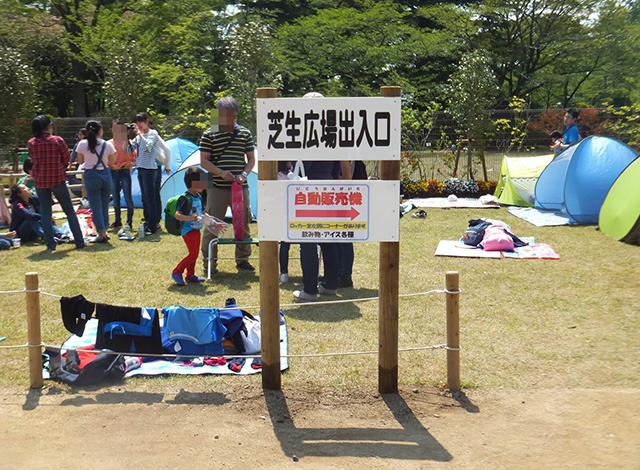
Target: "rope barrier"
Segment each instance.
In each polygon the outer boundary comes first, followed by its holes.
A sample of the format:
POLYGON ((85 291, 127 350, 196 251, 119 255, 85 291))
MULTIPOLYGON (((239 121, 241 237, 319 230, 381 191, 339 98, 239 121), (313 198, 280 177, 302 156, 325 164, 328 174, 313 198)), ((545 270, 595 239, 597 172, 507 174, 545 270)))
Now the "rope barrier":
MULTIPOLYGON (((81 352, 92 354, 121 355, 135 357, 147 357, 169 359, 190 359, 202 357, 223 357, 226 359, 247 358, 261 358, 261 355, 226 355, 214 356, 192 355, 166 354, 155 354, 151 353, 139 354, 133 354, 129 352, 117 352, 109 350, 101 350, 77 348, 63 348, 59 346, 47 345, 42 344, 47 348, 55 350, 61 350, 81 352)), ((370 351, 357 351, 345 352, 323 353, 299 354, 293 354, 281 355, 281 358, 304 358, 327 357, 333 357, 363 355, 377 355, 379 351, 374 350, 370 351)), ((398 352, 405 352, 444 349, 460 350, 460 348, 450 348, 443 344, 433 345, 419 347, 405 348, 399 348, 398 352)))
POLYGON ((21 289, 23 290, 16 290, 4 291, 0 291, 0 294, 13 294, 22 293, 26 292, 26 289, 21 289))
POLYGON ((6 345, 0 346, 0 349, 18 349, 34 347, 45 347, 47 346, 43 343, 37 344, 33 344, 27 343, 23 345, 6 345))
MULTIPOLYGON (((330 305, 363 302, 378 300, 378 296, 374 297, 368 297, 362 298, 306 302, 281 304, 280 307, 298 307, 313 306, 330 305)), ((462 291, 449 291, 445 289, 437 289, 429 291, 405 294, 400 294, 398 298, 406 298, 441 293, 459 293, 462 291)), ((0 294, 7 293, 14 293, 37 292, 43 295, 52 297, 60 300, 62 296, 47 292, 40 289, 32 290, 23 289, 18 291, 8 291, 0 292, 0 294)), ((249 306, 221 307, 217 310, 234 310, 238 309, 249 310, 259 310, 261 306, 249 306)))

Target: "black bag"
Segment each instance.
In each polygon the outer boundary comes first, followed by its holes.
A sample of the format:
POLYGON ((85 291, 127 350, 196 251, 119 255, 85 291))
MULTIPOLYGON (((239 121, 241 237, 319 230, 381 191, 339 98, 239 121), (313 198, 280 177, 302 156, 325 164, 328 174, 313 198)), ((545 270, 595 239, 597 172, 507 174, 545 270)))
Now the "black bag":
MULTIPOLYGON (((95 384, 103 380, 120 381, 124 378, 126 370, 124 355, 116 355, 104 353, 100 353, 96 358, 79 371, 73 367, 74 361, 73 356, 77 355, 76 350, 67 350, 67 359, 63 365, 59 347, 55 349, 50 348, 46 348, 44 353, 48 358, 48 367, 51 379, 65 383, 80 386, 95 384)), ((79 363, 76 358, 75 364, 79 363)))

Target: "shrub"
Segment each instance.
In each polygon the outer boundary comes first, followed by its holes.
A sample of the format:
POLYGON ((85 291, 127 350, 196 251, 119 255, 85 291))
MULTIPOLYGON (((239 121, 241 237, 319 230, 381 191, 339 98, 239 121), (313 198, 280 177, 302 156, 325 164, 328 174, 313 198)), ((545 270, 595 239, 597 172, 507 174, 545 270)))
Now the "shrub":
POLYGON ((404 193, 406 198, 446 197, 452 194, 458 197, 478 197, 482 195, 494 193, 497 183, 479 180, 463 180, 456 178, 451 178, 444 182, 437 181, 436 179, 422 180, 412 180, 405 177, 403 180, 405 189, 404 193))

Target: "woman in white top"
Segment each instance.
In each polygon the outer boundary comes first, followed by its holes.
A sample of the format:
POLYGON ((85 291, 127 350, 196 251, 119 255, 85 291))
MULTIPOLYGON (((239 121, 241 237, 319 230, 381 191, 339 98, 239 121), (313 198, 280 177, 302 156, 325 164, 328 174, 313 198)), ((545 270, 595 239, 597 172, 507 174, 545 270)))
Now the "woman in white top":
POLYGON ((84 164, 85 172, 85 186, 92 214, 92 221, 99 236, 91 241, 99 244, 108 242, 107 228, 109 227, 108 212, 111 190, 111 179, 110 166, 115 165, 116 151, 112 144, 102 139, 103 131, 102 125, 99 121, 91 120, 86 123, 87 138, 79 143, 76 149, 79 164, 84 164))

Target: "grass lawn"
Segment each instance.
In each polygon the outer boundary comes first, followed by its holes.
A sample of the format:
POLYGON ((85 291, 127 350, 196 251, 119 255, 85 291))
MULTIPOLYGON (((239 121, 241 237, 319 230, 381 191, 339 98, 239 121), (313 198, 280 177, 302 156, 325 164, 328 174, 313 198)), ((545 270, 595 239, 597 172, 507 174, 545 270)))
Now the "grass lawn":
MULTIPOLYGON (((594 227, 534 227, 503 210, 429 209, 427 219, 402 218, 401 227, 400 293, 411 293, 444 287, 445 271, 460 271, 461 295, 461 375, 464 386, 484 388, 545 388, 638 387, 640 383, 640 295, 640 248, 623 244, 598 232, 594 227), (535 236, 537 241, 550 243, 562 257, 560 261, 438 258, 432 256, 439 239, 457 239, 472 217, 500 218, 510 224, 518 236, 535 236)), ((177 288, 169 279, 170 271, 186 252, 182 238, 163 233, 161 243, 112 241, 111 245, 92 246, 81 252, 70 246, 61 246, 55 253, 45 253, 43 245, 29 245, 1 253, 0 290, 24 289, 24 273, 37 270, 42 291, 71 296, 81 293, 91 301, 125 305, 162 307, 179 304, 191 307, 223 306, 226 297, 235 297, 240 305, 258 305, 259 287, 257 273, 236 272, 234 261, 222 261, 212 283, 177 288)), ((290 353, 311 353, 377 350, 378 306, 376 302, 343 305, 291 308, 284 311, 290 323, 290 353)), ((377 389, 377 359, 376 355, 332 358, 292 359, 290 371, 283 375, 283 388, 377 389)), ((400 347, 411 347, 445 342, 445 298, 442 294, 400 300, 400 347)), ((247 384, 260 384, 260 375, 249 377, 189 377, 137 378, 127 380, 127 387, 152 389, 218 390, 223 392, 247 384)), ((399 375, 402 384, 438 384, 446 378, 445 353, 440 350, 433 357, 428 351, 401 353, 399 375)), ((341 289, 339 298, 370 297, 378 292, 378 244, 357 244, 354 271, 354 289, 341 289)), ((24 295, 0 295, 0 336, 8 337, 1 345, 26 343, 26 311, 24 295)), ((0 387, 28 387, 27 350, 0 350, 0 387)), ((58 300, 41 296, 43 341, 59 345, 68 335, 61 321, 58 300)), ((301 285, 301 272, 298 260, 290 260, 291 283, 281 288, 281 303, 291 303, 291 292, 301 285)), ((232 247, 222 247, 220 256, 232 256, 232 247)), ((297 247, 292 248, 291 257, 298 257, 297 247)))

